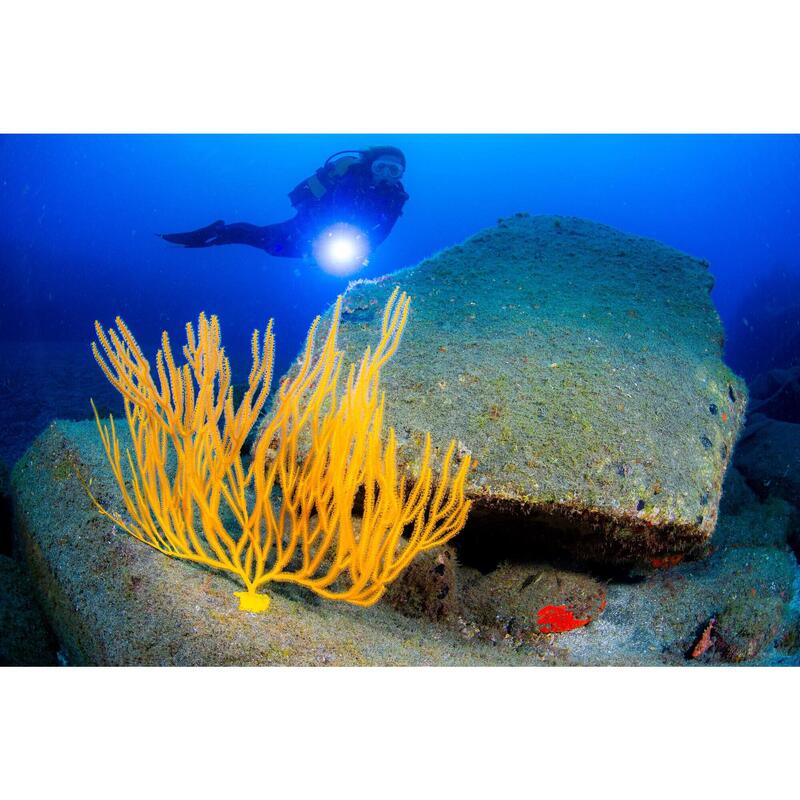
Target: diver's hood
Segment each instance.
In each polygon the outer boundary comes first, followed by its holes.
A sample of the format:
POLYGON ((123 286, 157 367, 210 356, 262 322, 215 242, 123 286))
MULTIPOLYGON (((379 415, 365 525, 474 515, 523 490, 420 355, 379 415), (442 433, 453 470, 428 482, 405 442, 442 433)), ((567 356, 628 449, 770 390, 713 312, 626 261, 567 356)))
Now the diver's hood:
POLYGON ((372 147, 363 152, 366 162, 370 164, 377 159, 381 157, 391 157, 397 160, 401 163, 404 171, 406 167, 406 160, 404 154, 399 148, 391 146, 380 146, 376 147, 372 147))
POLYGON ((367 165, 371 165, 377 158, 387 156, 391 157, 399 161, 402 165, 404 172, 406 167, 406 160, 404 154, 399 148, 391 146, 376 146, 363 150, 347 150, 339 151, 329 156, 325 163, 327 164, 337 156, 349 153, 355 153, 359 154, 367 165))

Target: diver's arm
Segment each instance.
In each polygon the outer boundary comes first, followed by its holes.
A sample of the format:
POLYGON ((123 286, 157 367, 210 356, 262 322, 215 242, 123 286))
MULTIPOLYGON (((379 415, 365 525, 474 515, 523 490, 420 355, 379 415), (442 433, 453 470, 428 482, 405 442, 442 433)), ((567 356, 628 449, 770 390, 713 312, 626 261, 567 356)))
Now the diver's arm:
POLYGON ((409 196, 399 184, 394 191, 384 199, 380 215, 372 223, 367 232, 371 246, 376 247, 386 239, 401 215, 403 207, 409 196))
POLYGON ((388 236, 400 215, 388 215, 384 216, 370 227, 366 231, 370 244, 372 248, 376 247, 382 243, 388 236))

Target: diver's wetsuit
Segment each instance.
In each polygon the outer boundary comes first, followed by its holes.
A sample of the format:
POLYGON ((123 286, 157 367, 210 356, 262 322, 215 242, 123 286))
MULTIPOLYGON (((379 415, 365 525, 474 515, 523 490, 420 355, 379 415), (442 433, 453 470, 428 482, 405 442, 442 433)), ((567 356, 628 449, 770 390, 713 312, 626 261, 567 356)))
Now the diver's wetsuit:
POLYGON ((160 234, 164 240, 190 248, 199 248, 217 245, 236 244, 245 244, 264 250, 271 255, 298 258, 306 255, 307 246, 304 235, 308 222, 298 213, 296 217, 281 223, 264 226, 258 226, 248 223, 238 223, 226 224, 221 220, 203 228, 186 233, 160 234))
POLYGON ((196 231, 160 235, 166 241, 192 248, 231 244, 245 244, 259 248, 274 256, 296 258, 308 256, 312 250, 312 243, 325 228, 336 223, 350 223, 365 233, 371 250, 385 240, 402 212, 402 208, 408 197, 401 183, 375 182, 372 176, 370 159, 348 157, 329 162, 291 192, 289 198, 297 212, 296 216, 283 222, 264 226, 242 223, 226 224, 220 220, 196 231))

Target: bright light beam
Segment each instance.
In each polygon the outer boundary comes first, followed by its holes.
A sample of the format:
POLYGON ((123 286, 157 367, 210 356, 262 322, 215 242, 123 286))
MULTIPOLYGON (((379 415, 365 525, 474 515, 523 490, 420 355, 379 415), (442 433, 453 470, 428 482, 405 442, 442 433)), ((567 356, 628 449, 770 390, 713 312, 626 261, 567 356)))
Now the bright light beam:
POLYGON ((313 250, 314 258, 322 269, 331 274, 342 276, 353 273, 365 264, 369 252, 367 240, 362 231, 355 227, 346 223, 337 223, 324 230, 314 243, 313 250))

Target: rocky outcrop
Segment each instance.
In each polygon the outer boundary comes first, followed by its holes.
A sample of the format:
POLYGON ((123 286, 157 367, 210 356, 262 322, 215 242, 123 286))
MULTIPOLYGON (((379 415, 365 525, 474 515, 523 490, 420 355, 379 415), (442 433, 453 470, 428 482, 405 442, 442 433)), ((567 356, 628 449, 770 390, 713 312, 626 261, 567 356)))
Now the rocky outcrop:
MULTIPOLYGON (((92 423, 57 422, 41 435, 16 466, 12 477, 18 551, 27 563, 37 599, 57 636, 62 657, 69 664, 128 665, 214 665, 237 664, 328 665, 472 665, 758 663, 800 663, 800 639, 794 598, 797 562, 786 541, 793 528, 793 507, 777 497, 761 504, 733 470, 726 507, 707 560, 655 559, 648 572, 617 577, 592 573, 567 564, 532 560, 513 541, 525 538, 525 531, 502 531, 508 520, 495 520, 497 539, 510 546, 477 568, 461 563, 450 547, 422 555, 377 606, 365 609, 322 600, 300 587, 267 586, 273 604, 263 616, 241 612, 233 593, 240 587, 225 575, 169 558, 116 529, 96 513, 76 476, 80 473, 108 508, 121 509, 121 500, 92 423), (694 660, 686 657, 710 618, 717 620, 706 650, 694 660)), ((39 663, 29 653, 23 663, 39 663)))
POLYGON ((272 607, 263 616, 240 612, 234 593, 240 587, 225 575, 170 558, 118 531, 94 510, 77 476, 83 476, 106 509, 123 510, 93 423, 54 422, 17 463, 12 479, 17 553, 25 559, 39 601, 68 664, 454 665, 800 663, 797 560, 790 546, 798 512, 780 496, 754 493, 759 480, 748 462, 769 462, 769 454, 747 457, 756 437, 744 439, 742 473, 730 469, 722 503, 723 480, 747 403, 744 385, 721 362, 721 326, 707 294, 712 283, 705 264, 659 244, 578 219, 515 217, 420 265, 377 282, 356 282, 344 296, 340 345, 354 361, 373 338, 385 300, 398 283, 413 299, 403 343, 383 372, 387 418, 397 431, 400 458, 412 473, 424 430, 441 446, 452 438, 476 461, 468 486, 475 503, 466 527, 446 548, 422 554, 396 582, 378 605, 365 609, 322 600, 300 587, 269 585, 272 607))
POLYGON ((800 508, 800 424, 777 421, 762 415, 754 415, 750 421, 737 451, 737 466, 751 487, 762 497, 769 495, 780 497, 800 508))
POLYGON ((353 282, 345 293, 339 342, 349 360, 355 361, 377 334, 385 301, 396 285, 412 297, 411 315, 400 347, 383 372, 388 421, 398 433, 400 457, 413 473, 425 430, 437 444, 457 438, 460 451, 472 453, 474 469, 467 485, 477 513, 503 510, 525 517, 531 537, 541 530, 548 544, 558 543, 587 562, 626 562, 685 553, 709 539, 716 523, 722 483, 747 405, 745 385, 722 362, 722 327, 709 295, 713 281, 706 264, 662 244, 579 219, 517 215, 415 266, 376 281, 353 282))
POLYGON ((105 460, 94 423, 56 422, 45 431, 17 464, 13 474, 15 516, 19 550, 27 562, 40 600, 59 641, 68 664, 119 665, 440 665, 508 663, 514 654, 493 652, 488 646, 458 649, 458 633, 420 628, 418 623, 382 606, 366 609, 322 601, 301 589, 269 586, 272 602, 269 614, 258 615, 241 612, 233 593, 241 588, 227 576, 167 557, 121 532, 96 513, 76 475, 82 474, 102 502, 115 509, 120 505, 119 493, 105 460))
POLYGON ((796 366, 789 369, 775 369, 760 375, 750 385, 752 402, 749 410, 751 414, 756 413, 762 413, 775 420, 794 423, 800 423, 800 366, 796 366))
POLYGON ((32 587, 23 568, 11 558, 0 554, 0 666, 51 666, 57 664, 56 651, 56 643, 46 625, 40 610, 34 601, 32 587))
POLYGON ((11 510, 10 483, 9 471, 5 463, 0 460, 0 555, 10 555, 12 550, 11 519, 12 515, 11 510))

